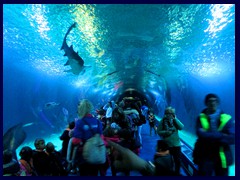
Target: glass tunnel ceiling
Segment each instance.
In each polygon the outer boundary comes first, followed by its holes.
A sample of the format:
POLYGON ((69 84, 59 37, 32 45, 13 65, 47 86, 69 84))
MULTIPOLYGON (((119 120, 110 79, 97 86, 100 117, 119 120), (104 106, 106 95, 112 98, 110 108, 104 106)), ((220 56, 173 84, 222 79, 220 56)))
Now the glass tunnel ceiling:
POLYGON ((45 4, 4 5, 4 14, 8 12, 6 7, 11 6, 19 10, 13 16, 20 17, 9 23, 4 23, 4 42, 7 47, 16 51, 24 45, 26 53, 25 58, 19 59, 20 63, 29 65, 29 69, 34 69, 51 77, 58 77, 73 87, 78 88, 91 87, 92 91, 110 96, 114 96, 128 89, 134 89, 144 93, 158 93, 153 90, 166 90, 168 83, 175 82, 181 83, 184 79, 185 75, 204 78, 225 74, 234 73, 234 39, 234 16, 235 9, 234 5, 188 4, 167 5, 163 4, 142 5, 134 4, 56 4, 45 4), (64 71, 69 70, 70 66, 64 66, 67 60, 61 48, 64 37, 68 29, 74 22, 78 25, 67 35, 67 45, 73 45, 74 51, 78 52, 84 61, 84 65, 89 66, 84 73, 77 75, 64 71), (18 25, 24 20, 28 27, 23 29, 18 25), (232 31, 223 32, 229 26, 232 31))

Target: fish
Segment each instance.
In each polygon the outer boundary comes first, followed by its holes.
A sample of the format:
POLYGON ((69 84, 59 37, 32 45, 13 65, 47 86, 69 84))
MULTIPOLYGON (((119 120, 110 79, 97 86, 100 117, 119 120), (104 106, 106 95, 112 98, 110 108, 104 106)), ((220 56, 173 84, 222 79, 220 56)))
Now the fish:
POLYGON ((13 126, 6 131, 6 132, 3 136, 3 151, 8 150, 12 152, 13 159, 17 160, 16 149, 23 143, 26 138, 26 133, 23 128, 24 126, 23 122, 13 126))
POLYGON ((47 125, 53 129, 56 127, 51 123, 51 122, 46 116, 44 112, 43 112, 41 109, 38 113, 39 118, 43 120, 46 124, 49 124, 47 125))
POLYGON ((118 72, 119 72, 119 70, 115 70, 117 71, 114 71, 110 73, 106 74, 106 76, 109 76, 118 72))
POLYGON ((69 115, 69 113, 67 109, 63 107, 62 110, 62 111, 64 115, 64 122, 67 123, 68 123, 69 115))
POLYGON ((102 86, 107 79, 109 75, 110 76, 114 74, 119 72, 119 70, 116 70, 110 73, 108 73, 104 75, 98 75, 98 79, 99 77, 100 79, 98 83, 98 86, 102 86))
POLYGON ((115 84, 114 85, 114 90, 118 90, 122 85, 123 87, 124 82, 122 81, 120 81, 115 84))
POLYGON ((23 127, 27 127, 33 125, 35 123, 33 122, 25 124, 24 123, 23 127))
POLYGON ((159 77, 162 76, 149 70, 145 70, 145 71, 155 75, 159 77))
POLYGON ((66 66, 68 65, 72 68, 68 70, 65 70, 65 72, 71 72, 76 75, 78 75, 85 72, 85 68, 91 66, 84 66, 84 60, 79 56, 78 52, 75 52, 72 45, 70 46, 67 45, 66 39, 71 30, 76 27, 77 23, 75 21, 69 28, 66 34, 65 35, 61 48, 61 50, 64 50, 65 54, 63 55, 68 57, 68 58, 67 62, 63 65, 66 66))
POLYGON ((62 110, 64 115, 66 116, 70 115, 69 114, 67 109, 63 107, 62 110))
POLYGON ((155 75, 159 77, 162 77, 163 81, 163 82, 165 85, 166 95, 165 93, 166 97, 166 100, 167 106, 170 106, 171 102, 171 91, 167 82, 165 79, 165 78, 160 75, 149 70, 145 70, 145 71, 155 75))
POLYGON ((46 109, 52 109, 59 105, 60 103, 53 102, 49 102, 45 104, 44 107, 46 109))

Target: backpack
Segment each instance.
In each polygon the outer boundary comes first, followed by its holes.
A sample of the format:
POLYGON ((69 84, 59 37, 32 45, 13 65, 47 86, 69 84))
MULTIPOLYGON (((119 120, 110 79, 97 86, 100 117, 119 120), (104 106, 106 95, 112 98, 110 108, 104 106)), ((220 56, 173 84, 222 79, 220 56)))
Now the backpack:
POLYGON ((82 152, 83 158, 87 163, 92 164, 102 164, 106 162, 106 148, 103 140, 101 139, 100 134, 94 134, 94 133, 91 127, 87 122, 83 120, 89 127, 92 132, 94 135, 94 136, 88 139, 83 146, 83 154, 82 152))
POLYGON ((130 113, 129 115, 128 113, 128 118, 129 116, 133 124, 137 126, 141 126, 143 124, 147 122, 142 121, 144 120, 140 118, 139 115, 138 115, 135 113, 130 113))

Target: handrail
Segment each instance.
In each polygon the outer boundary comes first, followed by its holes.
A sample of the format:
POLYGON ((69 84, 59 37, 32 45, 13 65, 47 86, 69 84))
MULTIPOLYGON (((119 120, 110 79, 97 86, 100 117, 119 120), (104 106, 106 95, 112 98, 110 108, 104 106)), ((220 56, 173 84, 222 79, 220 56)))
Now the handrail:
POLYGON ((185 141, 181 139, 181 152, 182 166, 185 172, 188 176, 193 176, 197 174, 198 170, 198 168, 196 164, 194 164, 192 156, 193 150, 193 148, 188 145, 185 141))

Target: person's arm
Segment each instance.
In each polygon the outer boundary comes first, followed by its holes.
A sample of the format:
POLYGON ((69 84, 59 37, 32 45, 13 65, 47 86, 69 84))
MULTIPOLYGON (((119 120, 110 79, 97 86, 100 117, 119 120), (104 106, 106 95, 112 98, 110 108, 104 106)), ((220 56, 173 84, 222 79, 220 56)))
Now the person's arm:
POLYGON ((104 105, 103 108, 105 111, 108 109, 109 105, 109 103, 108 103, 104 105))
POLYGON ((176 128, 179 130, 182 130, 184 128, 184 124, 177 118, 175 117, 173 120, 176 128))
POLYGON ((60 137, 60 140, 63 140, 67 138, 68 136, 69 138, 69 131, 68 130, 64 130, 64 131, 60 137))
POLYGON ((160 121, 157 128, 157 134, 162 137, 166 137, 172 134, 172 131, 163 130, 163 119, 161 120, 160 121))
POLYGON ((139 171, 142 175, 147 176, 154 175, 155 173, 155 166, 150 162, 146 161, 138 156, 130 150, 126 148, 125 148, 118 144, 111 141, 108 141, 108 145, 110 145, 114 150, 113 149, 115 155, 113 164, 117 171, 134 171, 132 170, 139 171))
POLYGON ((235 144, 235 124, 233 120, 230 120, 226 125, 226 126, 222 132, 223 136, 220 140, 220 143, 226 144, 230 145, 235 144))
POLYGON ((208 139, 208 141, 217 141, 221 139, 223 135, 221 132, 217 131, 212 132, 212 131, 205 130, 202 126, 200 121, 200 117, 198 115, 196 126, 196 133, 199 138, 208 139))

